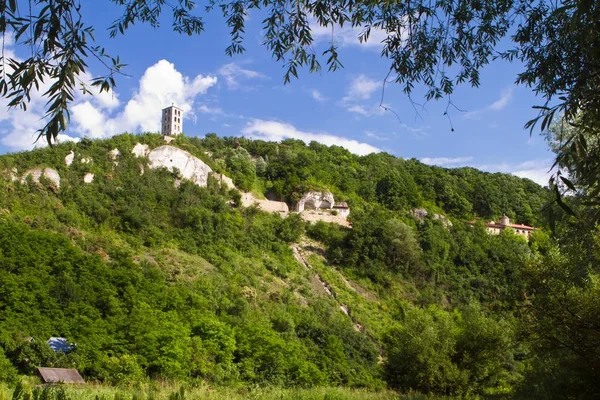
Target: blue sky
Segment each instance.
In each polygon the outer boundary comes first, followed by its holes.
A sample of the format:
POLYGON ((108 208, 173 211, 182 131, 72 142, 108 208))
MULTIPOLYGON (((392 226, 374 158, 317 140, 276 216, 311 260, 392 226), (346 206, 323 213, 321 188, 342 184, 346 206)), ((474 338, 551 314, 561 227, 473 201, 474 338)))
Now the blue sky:
MULTIPOLYGON (((522 126, 536 114, 530 106, 542 103, 528 88, 512 84, 522 66, 501 61, 492 64, 482 71, 480 88, 459 85, 451 100, 461 111, 451 107, 449 113, 454 132, 445 113, 447 101, 430 102, 423 107, 413 105, 397 84, 387 84, 383 101, 394 113, 379 108, 382 86, 390 62, 380 57, 380 36, 376 31, 367 44, 358 44, 358 30, 339 29, 335 32, 344 69, 331 73, 312 74, 302 70, 299 79, 283 85, 284 70, 261 45, 260 15, 253 13, 248 24, 244 54, 230 58, 223 53, 228 41, 228 34, 220 13, 212 12, 206 19, 206 31, 199 36, 185 37, 171 32, 169 18, 158 31, 143 25, 133 27, 125 36, 110 40, 106 29, 118 15, 118 8, 107 2, 84 2, 82 11, 88 22, 96 26, 96 39, 113 55, 119 55, 128 66, 125 71, 129 76, 118 77, 116 92, 93 97, 78 95, 72 110, 71 123, 64 140, 86 136, 100 138, 123 132, 158 131, 161 108, 174 103, 185 110, 183 129, 187 136, 202 136, 211 131, 223 136, 244 136, 272 140, 291 138, 341 145, 358 154, 382 150, 403 158, 417 158, 427 163, 450 167, 468 165, 488 171, 506 172, 530 178, 542 184, 547 183, 547 172, 552 163, 552 155, 537 131, 532 137, 522 126)), ((29 111, 0 109, 0 153, 30 149, 43 113, 44 99, 34 95, 29 111)), ((315 29, 316 51, 326 47, 331 35, 329 30, 315 29)), ((106 72, 96 63, 90 62, 90 76, 106 72)), ((7 55, 20 56, 19 49, 7 42, 7 55)), ((415 102, 422 103, 422 88, 417 88, 413 96, 415 102)))

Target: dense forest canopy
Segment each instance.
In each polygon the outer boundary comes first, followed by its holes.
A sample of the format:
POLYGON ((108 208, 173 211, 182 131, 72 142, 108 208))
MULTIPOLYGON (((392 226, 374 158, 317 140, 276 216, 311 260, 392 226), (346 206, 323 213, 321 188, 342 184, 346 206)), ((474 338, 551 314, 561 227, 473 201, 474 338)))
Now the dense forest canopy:
POLYGON ((148 160, 130 153, 138 141, 154 148, 165 143, 157 134, 123 135, 105 141, 89 140, 0 157, 0 364, 0 379, 11 382, 41 366, 76 366, 88 380, 124 385, 156 378, 205 382, 226 386, 269 385, 284 387, 338 386, 394 389, 444 395, 546 395, 556 393, 586 396, 597 393, 597 370, 585 367, 599 358, 582 347, 595 342, 598 333, 579 325, 596 314, 597 281, 592 272, 595 259, 582 249, 597 249, 595 236, 579 229, 556 205, 549 204, 550 192, 528 180, 502 174, 484 173, 471 168, 443 169, 381 153, 358 157, 339 147, 288 140, 276 143, 208 135, 204 138, 178 136, 171 145, 184 149, 233 179, 239 189, 294 203, 307 190, 327 190, 350 205, 351 228, 322 222, 307 224, 295 213, 286 218, 239 205, 240 193, 210 178, 205 189, 184 180, 177 187, 178 171, 148 168, 148 160), (509 230, 489 236, 482 222, 507 213, 513 220, 539 227, 528 241, 509 230), (61 175, 60 188, 42 177, 39 184, 19 176, 33 166, 52 167, 61 175), (45 342, 51 336, 65 337, 77 346, 68 354, 52 352, 45 342), (302 251, 310 269, 293 256, 297 248, 302 251), (415 207, 429 211, 423 219, 414 217, 415 207), (84 174, 94 172, 93 183, 83 183, 84 174), (76 156, 69 167, 64 160, 71 150, 76 156), (108 153, 116 148, 121 154, 114 160, 108 153), (569 329, 555 328, 559 319, 569 329))

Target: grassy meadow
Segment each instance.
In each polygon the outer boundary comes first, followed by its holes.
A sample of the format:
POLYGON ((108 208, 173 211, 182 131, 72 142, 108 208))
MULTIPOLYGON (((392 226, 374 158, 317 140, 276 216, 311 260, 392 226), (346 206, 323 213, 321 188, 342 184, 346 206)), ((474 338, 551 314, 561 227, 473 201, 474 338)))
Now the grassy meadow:
POLYGON ((253 387, 237 388, 213 387, 206 385, 195 386, 181 385, 163 382, 155 382, 127 387, 117 387, 99 384, 73 385, 58 385, 47 388, 32 378, 22 383, 22 392, 13 385, 0 384, 0 400, 106 400, 174 400, 195 399, 218 400, 242 400, 255 399, 276 400, 376 400, 409 399, 423 399, 428 398, 423 396, 399 395, 395 392, 386 390, 374 391, 336 387, 323 387, 306 389, 298 388, 253 387))

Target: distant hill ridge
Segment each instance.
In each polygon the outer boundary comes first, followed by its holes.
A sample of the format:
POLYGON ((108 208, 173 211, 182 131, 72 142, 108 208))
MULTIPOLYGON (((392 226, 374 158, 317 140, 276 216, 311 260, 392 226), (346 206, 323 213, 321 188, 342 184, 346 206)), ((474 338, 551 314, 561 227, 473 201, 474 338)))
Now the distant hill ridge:
MULTIPOLYGON (((139 160, 138 172, 143 173, 145 167, 156 168, 163 167, 179 173, 177 179, 188 179, 203 187, 207 185, 208 177, 215 170, 215 175, 231 189, 237 186, 241 191, 255 193, 244 197, 246 206, 256 201, 260 206, 263 195, 294 205, 307 191, 325 189, 341 201, 360 204, 375 200, 392 209, 413 209, 421 207, 456 218, 482 217, 488 219, 498 219, 504 214, 527 225, 538 225, 536 213, 544 204, 546 191, 530 180, 499 173, 484 173, 471 168, 447 169, 425 165, 414 159, 404 160, 382 153, 359 157, 343 149, 312 143, 308 146, 299 141, 287 140, 281 143, 274 143, 234 138, 219 138, 211 134, 205 139, 179 137, 167 145, 160 135, 152 134, 136 135, 124 134, 105 140, 83 140, 82 144, 65 143, 50 149, 42 149, 0 157, 0 171, 5 179, 11 180, 31 178, 36 181, 43 176, 53 182, 56 187, 60 186, 60 178, 70 169, 79 173, 82 182, 90 183, 99 175, 110 176, 119 163, 119 158, 148 157, 149 163, 139 160)), ((287 212, 283 207, 267 205, 263 208, 287 212)))

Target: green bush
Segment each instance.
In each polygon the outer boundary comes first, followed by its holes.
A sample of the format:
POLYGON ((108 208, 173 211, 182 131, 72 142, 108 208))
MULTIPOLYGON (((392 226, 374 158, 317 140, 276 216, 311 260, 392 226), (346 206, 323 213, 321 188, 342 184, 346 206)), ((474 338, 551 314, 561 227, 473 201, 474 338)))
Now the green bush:
POLYGON ((5 382, 11 384, 17 383, 18 377, 18 373, 16 369, 12 364, 10 360, 5 356, 4 352, 0 347, 0 382, 5 382))
POLYGON ((388 382, 394 387, 404 391, 414 390, 441 395, 482 395, 499 388, 505 383, 508 376, 512 357, 513 329, 509 324, 497 321, 485 316, 477 306, 469 306, 461 312, 457 310, 451 314, 433 306, 426 310, 412 308, 407 311, 400 325, 389 332, 385 340, 385 347, 388 358, 385 368, 388 382))
POLYGON ((113 385, 128 385, 144 381, 146 376, 146 375, 143 369, 139 364, 135 355, 124 354, 119 356, 104 356, 99 364, 99 371, 98 378, 113 385))

